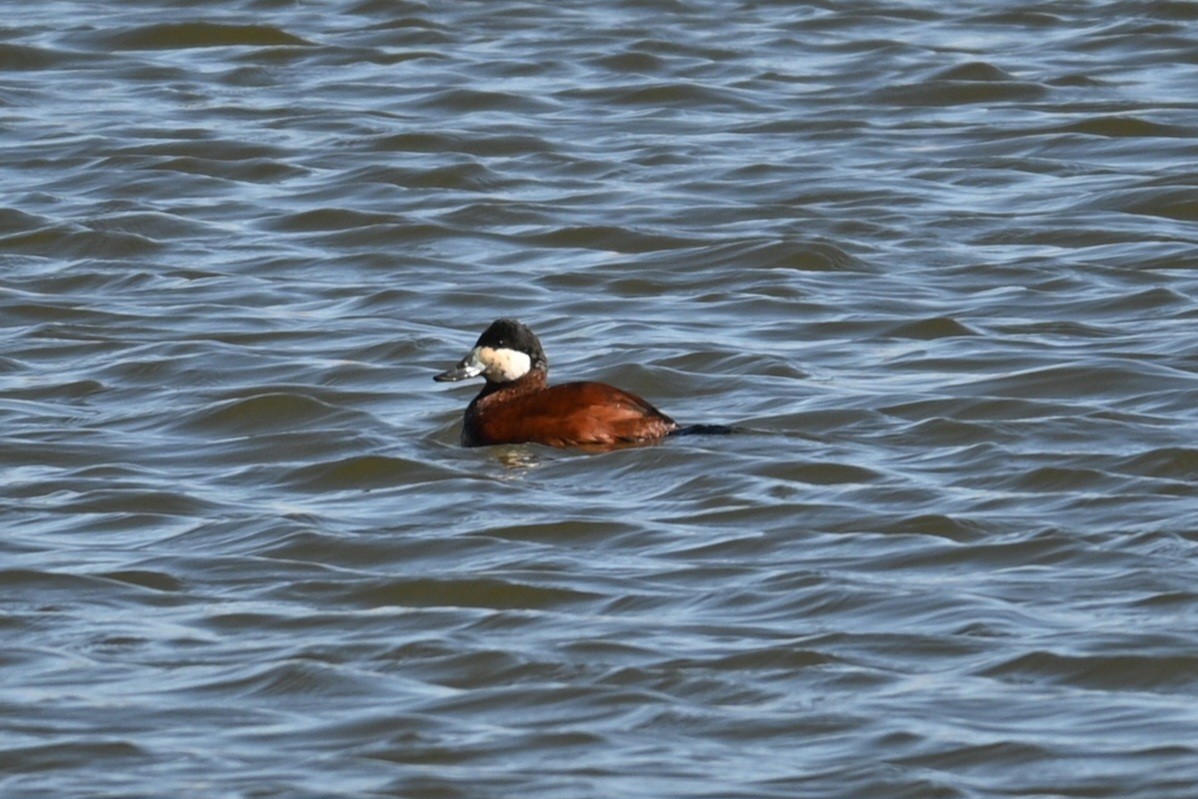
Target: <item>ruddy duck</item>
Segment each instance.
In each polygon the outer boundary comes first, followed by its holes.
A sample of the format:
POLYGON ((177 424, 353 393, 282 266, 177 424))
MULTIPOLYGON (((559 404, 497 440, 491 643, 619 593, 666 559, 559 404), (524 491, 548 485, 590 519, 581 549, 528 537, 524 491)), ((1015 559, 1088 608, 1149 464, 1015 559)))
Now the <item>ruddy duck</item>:
POLYGON ((461 439, 465 447, 505 444, 535 443, 557 447, 607 447, 656 441, 672 433, 687 430, 640 397, 607 384, 595 382, 574 382, 548 386, 548 360, 535 333, 516 320, 504 318, 491 324, 458 366, 434 377, 436 381, 456 381, 482 375, 486 384, 466 409, 461 439))

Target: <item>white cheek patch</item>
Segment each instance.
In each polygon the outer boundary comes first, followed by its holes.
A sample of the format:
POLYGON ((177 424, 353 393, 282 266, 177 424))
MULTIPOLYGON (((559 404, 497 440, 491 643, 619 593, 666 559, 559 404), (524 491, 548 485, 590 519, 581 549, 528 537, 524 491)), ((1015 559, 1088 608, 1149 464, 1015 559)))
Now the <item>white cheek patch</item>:
POLYGON ((484 367, 484 373, 488 380, 495 382, 508 382, 516 380, 528 373, 531 368, 531 357, 525 353, 507 348, 500 348, 478 347, 476 358, 484 367))

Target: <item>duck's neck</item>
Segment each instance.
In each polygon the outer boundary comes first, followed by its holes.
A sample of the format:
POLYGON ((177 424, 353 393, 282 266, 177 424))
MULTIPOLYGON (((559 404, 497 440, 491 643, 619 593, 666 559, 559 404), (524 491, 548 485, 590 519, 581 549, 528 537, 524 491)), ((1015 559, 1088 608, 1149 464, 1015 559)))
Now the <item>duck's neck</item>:
POLYGON ((474 401, 476 403, 486 398, 493 397, 506 399, 546 388, 548 382, 546 369, 534 369, 516 380, 504 382, 487 382, 474 401))

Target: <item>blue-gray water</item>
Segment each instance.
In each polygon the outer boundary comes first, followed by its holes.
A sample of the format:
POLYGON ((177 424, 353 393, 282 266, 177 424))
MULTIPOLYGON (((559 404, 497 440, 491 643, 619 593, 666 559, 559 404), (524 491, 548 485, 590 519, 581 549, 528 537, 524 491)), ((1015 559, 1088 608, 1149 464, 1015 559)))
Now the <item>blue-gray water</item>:
POLYGON ((1189 2, 443 2, 10 2, 0 33, 0 520, 0 795, 7 797, 405 797, 422 798, 1085 797, 1193 799, 1198 785, 1198 7, 1189 2), (541 334, 558 379, 604 379, 639 393, 682 422, 739 423, 752 431, 598 454, 525 447, 465 450, 456 445, 461 414, 475 388, 431 382, 499 315, 519 316, 541 334))

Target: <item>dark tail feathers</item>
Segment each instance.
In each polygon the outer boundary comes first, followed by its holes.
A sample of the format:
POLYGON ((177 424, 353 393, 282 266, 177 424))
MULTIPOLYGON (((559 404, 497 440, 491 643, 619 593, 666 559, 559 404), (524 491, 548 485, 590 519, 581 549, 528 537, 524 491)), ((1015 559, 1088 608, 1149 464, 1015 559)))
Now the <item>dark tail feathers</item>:
POLYGON ((696 424, 681 426, 670 433, 675 436, 684 435, 727 435, 737 433, 738 429, 731 426, 711 424, 696 424))

